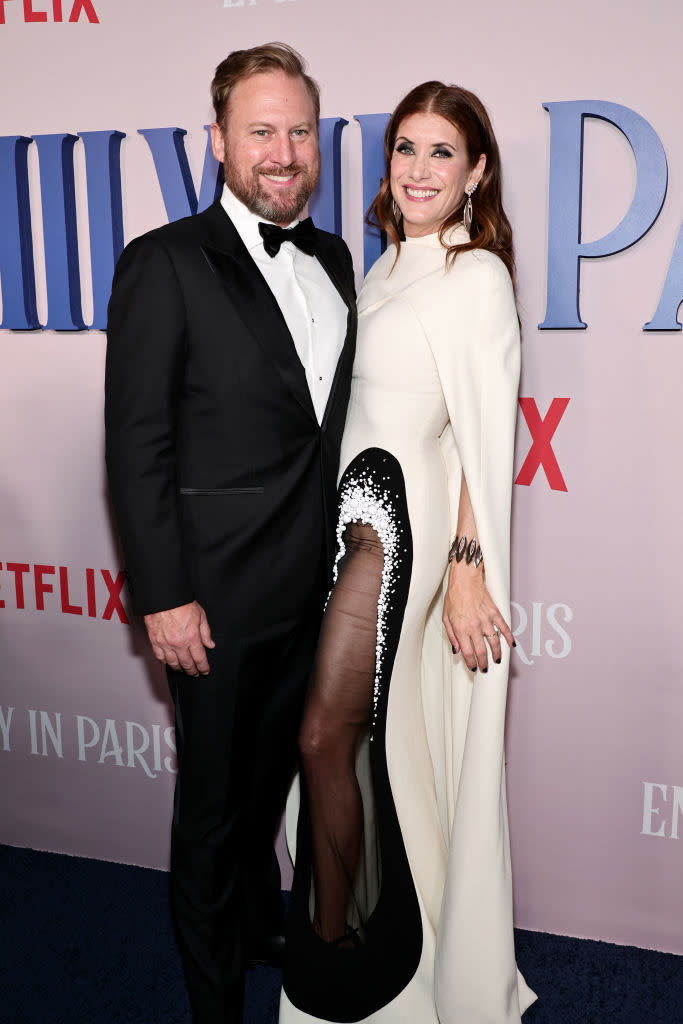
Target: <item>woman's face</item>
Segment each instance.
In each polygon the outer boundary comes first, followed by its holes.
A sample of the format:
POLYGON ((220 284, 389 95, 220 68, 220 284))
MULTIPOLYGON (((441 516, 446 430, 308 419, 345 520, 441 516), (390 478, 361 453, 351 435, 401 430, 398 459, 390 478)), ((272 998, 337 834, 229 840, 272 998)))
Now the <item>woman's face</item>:
POLYGON ((434 233, 462 200, 466 187, 473 182, 478 182, 484 170, 486 158, 483 153, 474 167, 470 167, 464 139, 456 127, 438 114, 417 113, 406 117, 399 125, 390 164, 390 183, 392 195, 403 216, 403 227, 406 237, 417 237, 434 233))

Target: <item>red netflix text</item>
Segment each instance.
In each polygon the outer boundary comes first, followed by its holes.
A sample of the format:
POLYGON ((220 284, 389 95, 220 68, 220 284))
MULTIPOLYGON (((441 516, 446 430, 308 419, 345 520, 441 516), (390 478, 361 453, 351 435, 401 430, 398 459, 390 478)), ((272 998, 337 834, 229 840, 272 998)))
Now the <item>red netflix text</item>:
POLYGON ((540 415, 535 399, 526 397, 519 397, 519 404, 532 437, 532 446, 515 480, 515 484, 530 486, 538 470, 542 466, 551 489, 567 492, 567 487, 551 444, 552 438, 569 403, 569 398, 554 398, 544 418, 540 415))
POLYGON ((90 24, 99 24, 99 20, 93 4, 92 0, 66 0, 65 7, 62 0, 0 0, 0 25, 5 24, 5 7, 10 4, 14 7, 23 6, 23 19, 25 23, 44 23, 49 21, 62 22, 66 20, 70 23, 78 22, 82 13, 90 24), (71 4, 70 11, 68 18, 63 17, 71 4))
POLYGON ((110 620, 116 615, 121 623, 129 625, 129 618, 122 602, 122 593, 125 582, 125 571, 120 570, 115 574, 106 569, 75 569, 62 566, 11 562, 0 563, 0 609, 14 607, 18 610, 54 611, 72 615, 110 620))

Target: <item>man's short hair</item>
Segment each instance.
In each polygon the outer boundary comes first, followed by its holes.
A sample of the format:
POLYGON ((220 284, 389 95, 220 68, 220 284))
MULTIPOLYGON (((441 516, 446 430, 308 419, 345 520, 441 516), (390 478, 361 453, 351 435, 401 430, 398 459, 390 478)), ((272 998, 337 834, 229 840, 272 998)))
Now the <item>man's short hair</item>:
POLYGON ((218 65, 211 86, 211 92, 217 123, 224 127, 231 92, 239 81, 254 74, 275 71, 281 71, 291 77, 299 77, 303 80, 313 103, 317 124, 320 116, 320 96, 318 84, 306 72, 306 65, 301 55, 289 45, 276 41, 248 49, 234 51, 218 65))

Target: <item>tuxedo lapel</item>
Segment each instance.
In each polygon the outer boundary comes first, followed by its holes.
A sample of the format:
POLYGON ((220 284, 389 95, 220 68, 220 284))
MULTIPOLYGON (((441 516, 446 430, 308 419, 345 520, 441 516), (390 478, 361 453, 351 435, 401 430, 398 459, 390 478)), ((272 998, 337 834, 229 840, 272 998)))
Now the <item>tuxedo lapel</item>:
POLYGON ((321 232, 318 232, 319 244, 317 254, 315 254, 350 311, 355 315, 356 303, 352 280, 347 282, 339 272, 338 264, 330 250, 325 244, 320 244, 321 232))
POLYGON ((343 377, 349 364, 353 362, 355 351, 355 342, 357 311, 355 293, 352 279, 348 279, 340 273, 337 259, 329 247, 323 242, 324 236, 318 231, 319 243, 317 257, 323 267, 345 303, 348 311, 346 336, 342 350, 339 357, 322 420, 321 427, 325 427, 333 406, 339 382, 343 377))
POLYGON ((241 239, 232 222, 218 200, 202 215, 206 220, 206 240, 201 245, 202 252, 213 273, 227 293, 246 330, 262 349, 269 363, 275 367, 288 388, 308 415, 317 421, 304 370, 282 312, 272 292, 241 239))

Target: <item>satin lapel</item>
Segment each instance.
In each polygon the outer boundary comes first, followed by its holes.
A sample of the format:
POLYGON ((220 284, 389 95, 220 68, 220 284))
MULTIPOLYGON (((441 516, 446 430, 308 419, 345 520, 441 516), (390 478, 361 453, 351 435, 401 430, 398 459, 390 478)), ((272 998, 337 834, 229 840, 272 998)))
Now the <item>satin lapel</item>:
POLYGON ((261 348, 269 363, 275 367, 286 385, 307 414, 317 422, 304 370, 282 312, 273 294, 220 203, 216 201, 204 214, 208 229, 208 241, 200 245, 208 264, 227 293, 234 308, 247 331, 261 348))
POLYGON ((326 405, 321 427, 324 428, 332 409, 339 381, 344 374, 347 366, 354 359, 357 312, 355 295, 350 281, 345 281, 338 271, 336 259, 330 259, 330 254, 327 248, 320 246, 317 257, 347 306, 348 311, 346 335, 344 345, 340 354, 326 405))
POLYGON ((316 256, 338 291, 350 311, 355 313, 356 305, 355 295, 351 283, 344 280, 339 271, 337 262, 335 258, 331 258, 330 248, 325 245, 320 245, 316 256))

